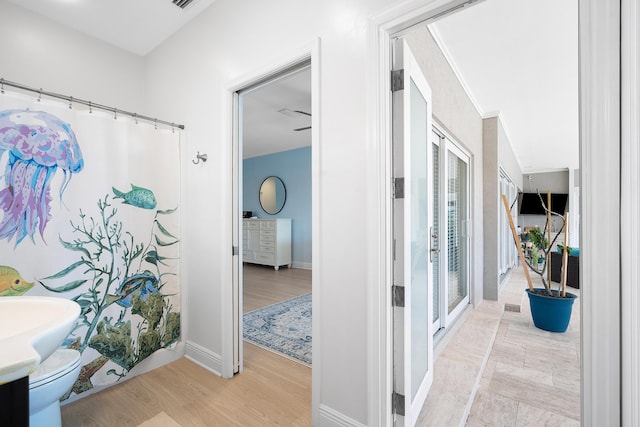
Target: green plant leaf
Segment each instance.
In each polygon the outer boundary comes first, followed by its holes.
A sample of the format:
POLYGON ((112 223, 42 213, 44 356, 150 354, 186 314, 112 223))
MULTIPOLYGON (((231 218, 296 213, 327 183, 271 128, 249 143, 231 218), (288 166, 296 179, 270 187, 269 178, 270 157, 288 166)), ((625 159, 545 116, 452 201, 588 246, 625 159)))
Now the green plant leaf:
POLYGON ((177 239, 177 237, 172 234, 157 220, 155 221, 160 231, 166 236, 171 237, 175 239, 177 239))
POLYGON ((39 283, 46 289, 50 291, 58 293, 65 292, 75 289, 87 282, 87 280, 82 279, 84 280, 79 280, 67 283, 67 284, 60 287, 55 288, 44 285, 44 283, 40 282, 39 283))
POLYGON ((158 236, 154 236, 157 244, 164 247, 166 246, 170 246, 177 243, 179 241, 177 240, 176 240, 172 242, 165 242, 159 239, 158 236))
POLYGON ((146 261, 156 266, 158 262, 164 265, 168 265, 162 261, 168 259, 172 259, 174 258, 164 257, 158 254, 157 251, 151 250, 153 251, 149 251, 145 257, 145 261, 146 261))
POLYGON ((161 214, 164 215, 174 213, 176 210, 177 212, 178 207, 176 206, 177 207, 172 209, 166 210, 159 210, 158 209, 157 214, 161 214))
POLYGON ((87 258, 91 258, 89 251, 87 250, 82 246, 78 244, 68 242, 64 241, 60 236, 59 240, 63 246, 64 247, 69 250, 82 252, 87 258))
POLYGON ((53 275, 44 278, 41 280, 57 279, 65 276, 72 271, 82 265, 86 265, 86 261, 82 260, 74 263, 57 273, 53 275))

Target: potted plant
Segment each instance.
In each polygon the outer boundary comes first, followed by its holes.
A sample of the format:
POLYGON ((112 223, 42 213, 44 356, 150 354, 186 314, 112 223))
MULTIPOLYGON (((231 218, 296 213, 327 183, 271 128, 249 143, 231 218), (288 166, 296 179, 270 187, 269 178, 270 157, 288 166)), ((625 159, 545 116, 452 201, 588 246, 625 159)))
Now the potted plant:
POLYGON ((538 193, 547 215, 547 231, 550 230, 551 214, 562 218, 562 226, 549 243, 551 237, 549 231, 549 239, 545 238, 544 234, 537 226, 526 231, 526 238, 532 242, 532 255, 531 260, 527 260, 524 255, 521 242, 514 225, 509 204, 505 195, 501 195, 509 219, 513 236, 523 265, 528 284, 527 294, 529 298, 531 311, 535 327, 552 332, 565 332, 570 321, 572 308, 576 295, 566 291, 566 276, 568 251, 566 225, 568 221, 568 213, 563 216, 550 211, 550 193, 549 191, 546 205, 538 193), (558 289, 551 289, 549 262, 551 248, 564 229, 564 235, 563 254, 562 279, 558 289), (529 269, 539 276, 544 287, 535 289, 530 276, 529 269), (542 267, 537 261, 542 254, 542 267))

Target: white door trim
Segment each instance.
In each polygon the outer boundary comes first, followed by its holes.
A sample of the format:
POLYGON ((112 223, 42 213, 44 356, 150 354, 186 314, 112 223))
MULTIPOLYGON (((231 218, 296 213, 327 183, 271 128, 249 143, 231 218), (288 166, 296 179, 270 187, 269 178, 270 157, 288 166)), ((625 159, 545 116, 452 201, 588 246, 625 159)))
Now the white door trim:
MULTIPOLYGON (((312 199, 312 291, 314 297, 312 303, 314 318, 312 325, 313 346, 312 353, 313 364, 312 373, 312 424, 317 425, 320 403, 321 377, 322 362, 321 357, 321 304, 322 298, 320 273, 322 269, 320 254, 321 241, 319 228, 320 220, 320 149, 320 39, 316 39, 286 56, 277 58, 271 62, 229 82, 223 88, 222 105, 221 110, 223 114, 223 141, 226 141, 225 152, 226 161, 230 164, 233 160, 234 114, 234 94, 239 91, 310 59, 311 63, 311 86, 312 100, 311 109, 312 115, 311 119, 312 151, 311 155, 312 199)), ((228 254, 228 258, 222 264, 221 281, 226 285, 221 286, 221 307, 222 347, 221 354, 222 376, 228 378, 233 377, 234 359, 233 355, 234 341, 233 331, 234 311, 231 303, 233 296, 233 277, 231 248, 233 243, 232 228, 233 220, 231 212, 222 226, 230 231, 225 235, 221 253, 228 254)), ((230 173, 227 178, 227 182, 223 183, 223 197, 233 203, 233 174, 236 168, 230 168, 230 173)))
MULTIPOLYGON (((614 154, 619 151, 620 127, 619 57, 620 45, 620 6, 618 2, 603 2, 599 0, 580 0, 580 93, 582 188, 584 195, 599 195, 597 202, 585 202, 586 197, 581 197, 582 241, 583 253, 581 257, 582 295, 582 425, 620 425, 620 328, 618 315, 620 308, 618 280, 620 272, 619 255, 619 192, 610 190, 620 187, 619 158, 614 154), (596 310, 595 301, 605 304, 596 310)), ((371 19, 369 27, 369 48, 367 64, 367 84, 369 88, 369 149, 367 153, 367 178, 372 184, 367 203, 369 236, 379 236, 370 242, 367 253, 370 290, 367 296, 368 316, 368 377, 370 381, 368 389, 368 425, 375 426, 391 425, 392 356, 391 311, 390 295, 387 291, 391 278, 392 235, 391 220, 391 176, 390 44, 391 36, 442 12, 463 5, 465 0, 413 0, 395 6, 371 19)))
POLYGON ((371 191, 367 198, 367 211, 373 213, 367 216, 368 236, 378 236, 368 244, 367 256, 369 292, 367 296, 368 340, 368 426, 392 426, 391 400, 393 385, 393 349, 391 295, 388 291, 392 278, 393 229, 392 224, 392 160, 390 72, 391 68, 391 37, 417 23, 464 4, 467 0, 413 0, 393 7, 372 18, 369 23, 369 46, 367 60, 367 92, 370 97, 368 114, 369 148, 367 152, 367 176, 371 191))
POLYGON ((621 92, 622 96, 621 109, 621 229, 621 247, 622 355, 622 425, 635 426, 640 425, 640 408, 638 404, 640 397, 640 367, 638 363, 640 359, 640 316, 638 312, 640 305, 640 293, 638 286, 640 279, 640 265, 637 261, 637 256, 640 252, 640 242, 637 238, 640 234, 640 198, 637 190, 640 185, 640 148, 638 144, 640 140, 640 57, 638 50, 640 46, 640 6, 636 0, 622 0, 621 39, 621 92))
POLYGON ((620 1, 579 0, 579 54, 581 163, 581 244, 580 268, 582 309, 581 323, 582 345, 582 424, 586 426, 615 426, 620 425, 620 275, 620 50, 620 1))

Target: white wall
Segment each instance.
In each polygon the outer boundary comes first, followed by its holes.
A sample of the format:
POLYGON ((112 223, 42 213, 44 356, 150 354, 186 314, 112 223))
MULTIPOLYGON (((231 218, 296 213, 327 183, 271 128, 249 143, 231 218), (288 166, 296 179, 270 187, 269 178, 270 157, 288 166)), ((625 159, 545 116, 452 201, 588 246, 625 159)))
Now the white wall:
POLYGON ((0 77, 36 88, 42 88, 49 91, 84 99, 125 110, 142 114, 145 93, 144 80, 144 59, 111 46, 96 39, 88 37, 16 6, 6 1, 0 1, 0 16, 2 20, 0 27, 0 46, 3 56, 0 66, 0 77))
POLYGON ((499 185, 500 167, 504 170, 518 188, 522 188, 522 173, 499 115, 483 119, 483 151, 484 155, 483 186, 484 204, 483 208, 484 238, 484 291, 485 299, 498 300, 500 277, 500 266, 499 262, 500 252, 499 242, 500 232, 500 215, 504 208, 501 199, 501 194, 499 185))
POLYGON ((502 122, 502 118, 496 116, 497 125, 498 163, 499 167, 505 170, 518 189, 523 189, 523 176, 521 167, 516 157, 510 142, 510 140, 502 122))
POLYGON ((321 359, 314 361, 314 370, 321 372, 321 378, 314 377, 314 397, 323 411, 336 413, 363 424, 367 423, 367 267, 366 256, 369 238, 363 216, 367 198, 366 168, 362 158, 367 151, 366 86, 367 19, 376 10, 391 3, 386 0, 336 0, 320 2, 301 2, 293 0, 245 1, 240 7, 235 0, 218 0, 202 15, 148 56, 148 113, 185 122, 187 133, 184 179, 188 184, 185 195, 186 229, 183 272, 188 289, 188 317, 189 339, 200 351, 201 360, 214 366, 222 355, 224 334, 221 313, 231 301, 221 299, 230 285, 231 173, 230 141, 225 133, 225 88, 300 52, 320 38, 320 78, 319 111, 312 111, 319 120, 320 141, 313 149, 319 157, 320 198, 315 225, 319 230, 318 252, 313 254, 314 273, 321 279, 314 297, 320 302, 321 312, 314 312, 314 320, 320 320, 320 336, 314 336, 314 343, 321 341, 321 359), (207 153, 210 159, 205 166, 187 164, 196 151, 207 153))
MULTIPOLYGON (((0 50, 4 54, 0 64, 0 77, 32 87, 91 101, 123 110, 144 114, 145 76, 145 58, 122 51, 98 40, 66 28, 5 1, 0 1, 0 16, 2 20, 0 27, 0 50)), ((138 365, 129 373, 128 378, 180 358, 185 353, 183 340, 172 351, 159 351, 138 365)), ((101 389, 97 387, 77 397, 81 398, 101 389)), ((182 326, 182 340, 187 335, 184 320, 182 326)), ((189 311, 182 303, 182 315, 189 311)), ((6 92, 16 90, 5 85, 6 92)), ((67 403, 77 398, 73 397, 67 403)))

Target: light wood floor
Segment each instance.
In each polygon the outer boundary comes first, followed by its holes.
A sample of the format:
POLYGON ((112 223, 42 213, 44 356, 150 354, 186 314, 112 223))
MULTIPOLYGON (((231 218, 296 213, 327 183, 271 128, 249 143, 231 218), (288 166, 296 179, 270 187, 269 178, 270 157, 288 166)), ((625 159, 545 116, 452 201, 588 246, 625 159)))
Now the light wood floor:
POLYGON ((243 308, 245 312, 254 310, 261 307, 272 304, 311 292, 311 270, 281 268, 276 272, 272 267, 249 264, 245 264, 243 271, 243 308))
MULTIPOLYGON (((115 386, 62 407, 62 420, 65 427, 84 426, 136 426, 163 411, 182 426, 311 426, 311 368, 245 342, 244 347, 244 372, 231 379, 223 379, 192 362, 184 358, 155 370, 135 377, 115 386)), ((311 292, 311 271, 286 268, 276 271, 271 268, 249 265, 244 266, 244 310, 251 310, 306 293, 311 292)))

